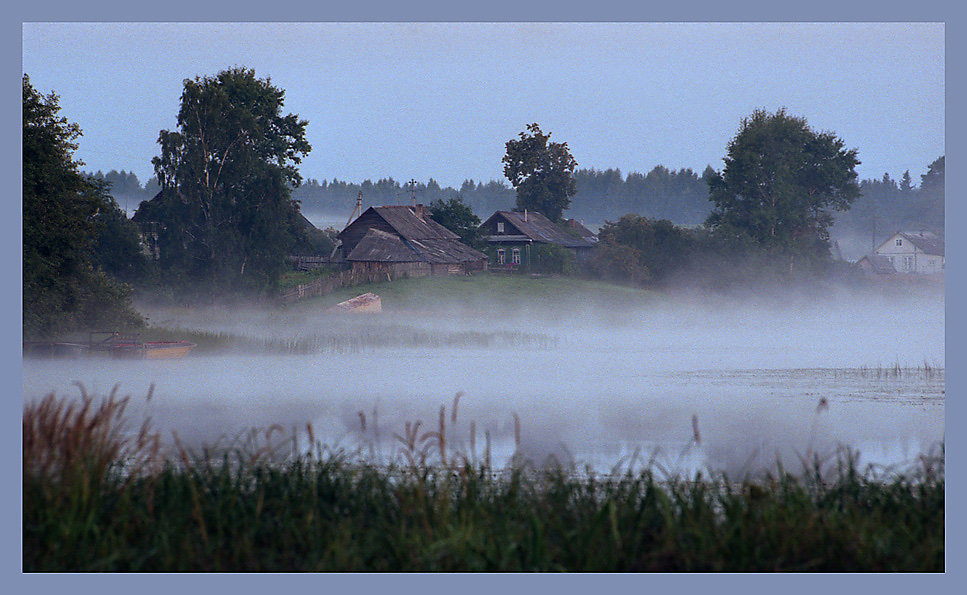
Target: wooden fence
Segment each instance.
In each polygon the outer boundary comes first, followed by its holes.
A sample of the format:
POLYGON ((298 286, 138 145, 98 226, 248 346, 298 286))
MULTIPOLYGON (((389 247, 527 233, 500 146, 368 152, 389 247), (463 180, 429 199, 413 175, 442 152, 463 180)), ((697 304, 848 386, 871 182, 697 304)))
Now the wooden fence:
POLYGON ((323 256, 290 256, 286 257, 296 270, 301 271, 310 271, 333 263, 331 258, 323 256))
POLYGON ((386 271, 374 272, 365 272, 346 270, 324 277, 320 278, 306 284, 300 284, 281 293, 279 299, 284 304, 294 303, 303 299, 324 296, 337 289, 362 284, 389 281, 408 275, 402 274, 394 274, 386 271))

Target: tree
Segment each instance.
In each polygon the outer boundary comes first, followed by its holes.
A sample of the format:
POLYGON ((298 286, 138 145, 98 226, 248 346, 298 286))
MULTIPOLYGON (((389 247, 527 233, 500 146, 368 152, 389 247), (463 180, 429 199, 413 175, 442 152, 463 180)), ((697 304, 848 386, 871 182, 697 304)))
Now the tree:
POLYGON ((551 133, 544 134, 537 123, 527 125, 527 131, 519 133, 519 138, 506 142, 506 154, 502 160, 505 175, 516 190, 516 210, 521 211, 527 209, 539 212, 552 221, 560 222, 563 213, 570 205, 570 197, 576 193, 576 185, 573 176, 577 163, 570 153, 566 143, 549 142, 551 133))
POLYGON ((903 193, 908 195, 913 191, 912 182, 912 178, 910 174, 909 170, 906 170, 901 178, 901 181, 899 185, 899 191, 903 193))
POLYGON ((302 182, 296 166, 311 148, 304 135, 308 122, 292 114, 282 115, 284 91, 273 86, 269 79, 257 79, 252 69, 234 68, 213 76, 184 81, 177 131, 160 131, 161 155, 152 159, 161 190, 158 196, 140 207, 138 220, 163 224, 166 232, 160 237, 162 268, 182 272, 189 281, 204 282, 213 296, 220 288, 268 290, 275 286, 289 250, 304 238, 297 202, 291 200, 291 190, 302 182))
POLYGON ((921 175, 921 182, 914 211, 914 215, 918 223, 922 226, 937 231, 942 234, 944 233, 945 217, 945 156, 941 156, 930 164, 926 174, 921 175))
MULTIPOLYGON (((686 266, 692 249, 692 243, 682 229, 675 226, 668 220, 652 220, 638 215, 628 214, 623 216, 616 222, 606 222, 598 233, 599 245, 611 249, 604 254, 618 255, 625 259, 631 254, 635 255, 640 270, 649 271, 646 278, 656 281, 662 281, 676 271, 686 266), (633 252, 617 250, 618 247, 631 248, 633 252)), ((632 272, 637 269, 627 269, 632 272)))
POLYGON ((28 76, 23 74, 23 189, 23 327, 25 336, 50 336, 60 332, 105 325, 116 327, 141 325, 144 321, 130 306, 130 289, 115 282, 93 265, 92 251, 99 218, 114 208, 105 185, 82 174, 78 168, 82 163, 73 159, 81 128, 60 115, 59 97, 54 92, 44 97, 32 87, 28 76))
POLYGON ((105 208, 100 209, 94 220, 95 225, 92 258, 94 265, 119 281, 131 284, 138 284, 144 282, 148 269, 148 261, 142 251, 137 225, 128 218, 114 198, 107 194, 105 208))
POLYGON ((474 213, 471 207, 465 203, 459 196, 446 201, 439 199, 429 204, 430 217, 444 227, 460 236, 460 241, 468 246, 479 248, 481 235, 479 229, 481 221, 474 213))
POLYGON ((771 253, 789 256, 791 267, 796 255, 811 260, 827 260, 829 256, 829 227, 833 221, 832 210, 847 210, 859 194, 855 168, 859 163, 856 149, 845 149, 843 141, 830 132, 818 133, 809 128, 804 118, 790 116, 782 108, 774 114, 759 109, 742 121, 739 131, 729 144, 723 172, 710 179, 710 199, 715 205, 705 224, 716 233, 731 237, 746 236, 756 245, 771 253))
POLYGON ((921 175, 921 181, 920 190, 927 192, 935 192, 943 195, 945 188, 945 156, 941 156, 928 166, 928 170, 926 174, 921 175))

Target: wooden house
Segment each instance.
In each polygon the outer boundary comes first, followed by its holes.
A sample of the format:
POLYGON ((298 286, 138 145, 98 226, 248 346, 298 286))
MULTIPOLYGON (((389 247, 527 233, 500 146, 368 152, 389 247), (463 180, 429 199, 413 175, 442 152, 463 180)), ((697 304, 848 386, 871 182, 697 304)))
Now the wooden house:
POLYGON ((945 242, 934 233, 923 231, 907 232, 897 232, 875 249, 873 255, 886 258, 897 272, 901 274, 942 275, 945 268, 945 242))
POLYGON ((572 250, 579 259, 584 259, 596 242, 594 234, 579 224, 570 226, 572 232, 566 231, 538 212, 524 210, 524 212, 506 211, 497 211, 480 226, 480 230, 490 245, 495 248, 495 265, 512 267, 527 264, 530 256, 530 248, 535 245, 557 245, 572 250))
POLYGON ((486 255, 459 242, 459 236, 434 221, 424 205, 392 206, 370 207, 338 234, 341 256, 351 264, 353 271, 364 273, 387 273, 393 276, 409 276, 413 277, 430 275, 468 273, 486 270, 487 264, 486 255))

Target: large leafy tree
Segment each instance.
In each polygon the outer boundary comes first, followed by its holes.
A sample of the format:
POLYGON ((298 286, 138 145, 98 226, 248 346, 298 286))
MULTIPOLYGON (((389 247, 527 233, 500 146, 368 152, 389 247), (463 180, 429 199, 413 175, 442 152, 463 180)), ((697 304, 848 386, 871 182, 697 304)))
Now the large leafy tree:
POLYGON ((576 193, 576 183, 573 176, 577 163, 569 151, 567 143, 549 142, 551 133, 544 133, 537 123, 531 123, 517 138, 506 142, 506 154, 502 160, 505 175, 516 190, 516 210, 522 211, 526 209, 537 211, 556 222, 560 221, 564 212, 570 205, 570 197, 576 193))
POLYGON ((117 208, 107 193, 107 186, 79 172, 80 162, 73 159, 81 128, 60 115, 59 97, 54 93, 44 96, 33 87, 26 73, 23 77, 23 139, 22 144, 23 196, 23 327, 25 336, 49 336, 60 332, 105 325, 114 327, 139 325, 144 321, 130 308, 130 290, 114 281, 95 265, 94 243, 102 218, 112 216, 117 208))
POLYGON ((464 202, 461 197, 455 197, 448 200, 438 199, 429 204, 429 208, 432 219, 444 227, 460 236, 460 242, 476 248, 482 248, 481 233, 479 229, 481 221, 474 213, 471 207, 464 202))
POLYGON ((772 253, 789 257, 790 267, 797 256, 809 261, 826 260, 829 256, 829 228, 833 221, 832 211, 847 210, 859 194, 855 168, 859 163, 856 149, 846 149, 843 141, 830 132, 817 132, 811 129, 804 118, 791 116, 782 109, 773 114, 760 109, 742 121, 739 131, 729 144, 723 172, 709 177, 710 198, 715 207, 705 223, 717 234, 741 239, 772 253))
POLYGON ((161 155, 152 160, 162 190, 157 197, 142 205, 136 218, 144 225, 158 223, 161 269, 207 287, 213 295, 223 289, 267 290, 274 286, 285 263, 285 255, 304 238, 298 203, 291 199, 291 189, 302 182, 296 166, 311 148, 304 135, 307 122, 292 114, 283 115, 284 91, 272 85, 270 79, 258 79, 252 69, 234 68, 212 76, 185 80, 176 131, 160 131, 161 155))

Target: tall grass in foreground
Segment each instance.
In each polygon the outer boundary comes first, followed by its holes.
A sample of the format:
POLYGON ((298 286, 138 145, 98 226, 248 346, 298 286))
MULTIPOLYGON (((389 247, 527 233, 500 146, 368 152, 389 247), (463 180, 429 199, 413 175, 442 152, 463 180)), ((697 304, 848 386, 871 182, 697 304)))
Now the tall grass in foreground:
MULTIPOLYGON (((24 408, 23 567, 25 571, 944 571, 944 460, 926 461, 918 474, 883 481, 857 470, 850 458, 842 459, 833 479, 817 471, 794 475, 779 468, 765 480, 733 482, 724 477, 658 478, 650 471, 613 476, 573 475, 559 469, 514 468, 498 471, 462 460, 434 466, 419 463, 376 468, 345 453, 316 449, 311 454, 273 458, 272 429, 214 458, 179 449, 171 456, 161 453, 147 423, 136 434, 124 427, 125 400, 111 395, 98 404, 85 395, 78 407, 52 396, 24 408)), ((417 434, 411 426, 401 441, 417 434)))

